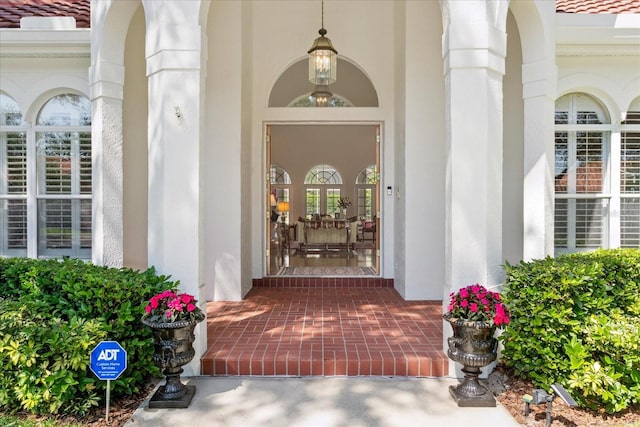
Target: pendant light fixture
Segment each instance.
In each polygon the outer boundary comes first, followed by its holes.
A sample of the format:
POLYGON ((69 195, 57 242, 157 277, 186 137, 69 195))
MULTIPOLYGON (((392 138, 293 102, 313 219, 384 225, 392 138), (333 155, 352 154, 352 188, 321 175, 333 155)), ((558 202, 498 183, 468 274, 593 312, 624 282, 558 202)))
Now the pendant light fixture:
POLYGON ((316 107, 327 107, 333 95, 328 89, 326 85, 316 86, 315 90, 311 93, 311 97, 316 107))
POLYGON ((325 86, 336 82, 337 58, 337 51, 333 46, 331 40, 324 36, 328 33, 324 28, 324 0, 322 0, 321 19, 321 28, 319 31, 320 36, 314 40, 312 47, 308 50, 309 58, 309 81, 317 86, 325 86))

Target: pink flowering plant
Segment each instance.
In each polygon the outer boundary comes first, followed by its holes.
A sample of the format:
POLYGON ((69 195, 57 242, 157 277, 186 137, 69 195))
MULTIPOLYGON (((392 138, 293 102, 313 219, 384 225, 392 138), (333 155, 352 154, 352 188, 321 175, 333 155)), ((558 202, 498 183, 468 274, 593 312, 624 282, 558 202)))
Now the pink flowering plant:
POLYGON ((145 308, 145 313, 142 320, 155 323, 172 323, 180 321, 201 321, 205 318, 204 314, 197 305, 197 302, 194 296, 184 293, 177 293, 176 290, 170 289, 162 292, 152 297, 145 308))
POLYGON ((503 302, 499 293, 490 291, 478 284, 474 284, 461 288, 456 292, 450 294, 450 300, 445 317, 447 319, 455 319, 486 322, 500 328, 504 327, 510 320, 510 312, 503 302))

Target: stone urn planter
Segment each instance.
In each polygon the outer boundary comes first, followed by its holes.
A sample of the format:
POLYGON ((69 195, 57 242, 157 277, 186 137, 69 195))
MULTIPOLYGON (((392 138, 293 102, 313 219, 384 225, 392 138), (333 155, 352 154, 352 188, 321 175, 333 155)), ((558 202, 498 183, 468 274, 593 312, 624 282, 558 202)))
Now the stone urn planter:
POLYGON ((499 293, 490 291, 483 286, 476 284, 459 289, 457 292, 449 294, 451 299, 443 318, 451 325, 454 335, 448 338, 448 357, 454 361, 463 364, 464 381, 457 386, 451 386, 449 390, 452 397, 460 407, 492 407, 496 406, 495 398, 489 390, 479 382, 478 378, 482 372, 480 368, 485 367, 497 359, 498 342, 494 336, 497 328, 503 327, 510 322, 510 314, 499 293))
POLYGON ((179 321, 171 323, 162 323, 150 322, 143 319, 143 323, 152 329, 154 348, 153 360, 155 364, 161 368, 166 381, 165 385, 159 387, 152 397, 149 403, 149 408, 184 408, 188 407, 195 392, 195 386, 185 385, 180 381, 180 376, 183 372, 182 366, 188 364, 194 357, 195 351, 192 345, 195 339, 194 329, 199 321, 179 321))
POLYGON ((165 385, 159 386, 149 402, 149 408, 184 408, 188 407, 195 393, 195 386, 186 385, 181 382, 180 376, 184 371, 182 367, 190 362, 195 356, 193 345, 195 339, 194 330, 196 325, 205 319, 204 313, 197 307, 195 298, 187 294, 178 294, 171 289, 153 297, 146 309, 146 313, 142 318, 142 323, 151 328, 154 347, 153 361, 162 370, 166 380, 165 385))
POLYGON ((451 318, 445 315, 444 319, 449 322, 453 330, 453 336, 448 338, 448 357, 463 365, 462 371, 465 377, 464 381, 459 386, 450 386, 449 390, 451 396, 460 407, 496 407, 496 402, 491 392, 484 386, 479 383, 478 378, 481 373, 481 369, 496 360, 498 343, 494 336, 496 327, 481 321, 468 321, 463 319, 451 318))

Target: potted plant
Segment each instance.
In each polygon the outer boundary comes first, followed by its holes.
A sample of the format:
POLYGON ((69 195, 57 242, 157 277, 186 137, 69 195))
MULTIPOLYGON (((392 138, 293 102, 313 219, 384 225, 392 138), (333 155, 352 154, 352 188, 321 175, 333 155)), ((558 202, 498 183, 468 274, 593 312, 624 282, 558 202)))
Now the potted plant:
POLYGON ((342 219, 346 219, 347 217, 347 209, 352 203, 349 199, 348 197, 340 197, 337 202, 338 207, 340 208, 342 212, 341 213, 342 219))
POLYGON ((184 293, 179 293, 173 289, 168 289, 152 297, 145 308, 145 313, 142 317, 142 322, 151 328, 153 333, 154 353, 153 360, 162 370, 166 378, 166 384, 159 387, 152 397, 149 403, 149 408, 187 408, 195 392, 195 386, 185 386, 179 379, 183 371, 182 367, 193 359, 195 351, 192 345, 195 339, 194 332, 195 325, 205 319, 205 315, 198 306, 194 296, 184 293))
POLYGON ((451 324, 453 331, 453 336, 448 338, 448 356, 463 365, 462 371, 465 375, 465 379, 462 384, 450 387, 450 394, 459 406, 496 406, 495 399, 488 389, 478 382, 478 377, 481 373, 481 367, 486 366, 497 359, 497 341, 494 335, 497 328, 501 328, 510 322, 510 314, 499 293, 487 290, 483 285, 475 284, 461 288, 456 292, 450 294, 450 300, 443 318, 451 324))

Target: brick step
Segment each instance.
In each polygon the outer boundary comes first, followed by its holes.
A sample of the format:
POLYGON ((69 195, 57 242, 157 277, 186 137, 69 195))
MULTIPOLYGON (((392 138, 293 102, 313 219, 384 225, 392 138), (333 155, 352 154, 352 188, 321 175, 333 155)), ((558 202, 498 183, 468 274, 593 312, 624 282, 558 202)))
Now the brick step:
POLYGON ((442 301, 404 301, 393 288, 311 287, 255 287, 243 301, 231 302, 209 302, 207 308, 208 349, 201 359, 201 375, 227 376, 232 375, 267 376, 394 376, 439 377, 448 375, 448 360, 442 349, 442 301))
POLYGON ((242 352, 238 353, 214 352, 208 353, 201 360, 201 374, 215 376, 377 376, 438 377, 446 376, 448 372, 448 361, 444 353, 435 352, 432 356, 391 352, 368 352, 364 354, 341 351, 291 351, 281 352, 265 350, 264 352, 242 352))
POLYGON ((253 279, 253 288, 295 288, 318 287, 357 288, 394 288, 394 280, 378 277, 312 277, 314 276, 304 277, 269 276, 263 278, 253 279))

